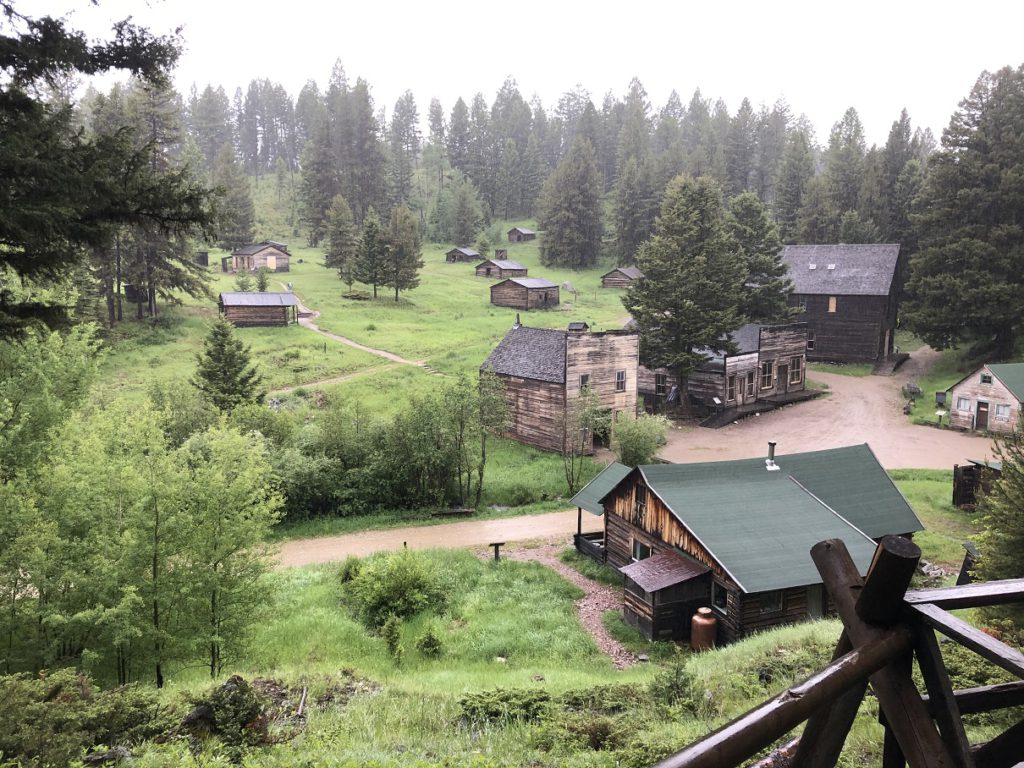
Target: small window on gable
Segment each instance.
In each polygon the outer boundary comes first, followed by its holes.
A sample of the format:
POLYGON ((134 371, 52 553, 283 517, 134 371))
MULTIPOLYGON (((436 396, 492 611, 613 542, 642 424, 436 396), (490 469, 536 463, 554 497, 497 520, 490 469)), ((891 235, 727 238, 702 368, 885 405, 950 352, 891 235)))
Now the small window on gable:
POLYGON ((632 545, 632 559, 634 562, 646 559, 650 557, 652 552, 651 547, 638 540, 634 539, 632 545))
POLYGON ((828 313, 836 313, 837 309, 837 296, 829 296, 828 301, 828 313))
POLYGON ((781 612, 783 609, 783 592, 780 590, 761 593, 758 598, 759 610, 760 613, 768 613, 781 612))
POLYGON ((986 373, 982 373, 980 377, 981 384, 992 384, 992 378, 991 374, 986 373))
POLYGON ((581 374, 579 378, 579 389, 582 390, 588 388, 590 383, 590 374, 581 374))
POLYGON ((616 371, 615 392, 624 392, 626 389, 626 371, 624 370, 616 371))

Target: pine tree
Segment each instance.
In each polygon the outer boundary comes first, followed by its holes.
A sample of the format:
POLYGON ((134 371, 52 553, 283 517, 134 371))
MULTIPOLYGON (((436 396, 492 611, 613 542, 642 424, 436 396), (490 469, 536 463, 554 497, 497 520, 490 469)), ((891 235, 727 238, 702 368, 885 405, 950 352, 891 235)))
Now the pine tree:
POLYGON ((734 196, 750 189, 750 183, 753 176, 757 133, 756 119, 751 105, 748 99, 744 98, 735 116, 730 122, 723 150, 727 177, 726 191, 728 195, 734 196))
POLYGON ((642 164, 634 157, 629 157, 622 167, 614 189, 614 217, 616 233, 615 248, 619 264, 632 264, 635 260, 637 251, 642 243, 648 239, 652 233, 657 212, 657 203, 650 164, 646 162, 642 164))
POLYGON ((325 115, 313 128, 313 133, 303 152, 302 161, 302 173, 299 186, 300 218, 308 228, 307 241, 311 247, 316 247, 325 238, 327 213, 334 197, 340 194, 340 180, 331 143, 330 126, 325 115))
POLYGON ((377 299, 377 286, 384 284, 386 272, 386 264, 388 253, 388 246, 386 234, 383 230, 379 219, 374 209, 370 208, 365 219, 353 271, 353 275, 356 280, 372 287, 373 297, 377 299))
POLYGON ((834 207, 840 215, 848 210, 857 210, 859 193, 862 184, 865 143, 863 127, 855 109, 851 107, 844 114, 843 118, 833 126, 825 156, 825 176, 834 207))
POLYGON ((204 340, 203 350, 197 355, 197 369, 191 383, 214 405, 222 411, 227 412, 242 404, 261 402, 265 394, 260 388, 262 378, 251 361, 250 349, 234 334, 234 326, 222 317, 217 319, 204 340))
POLYGON ((792 315, 788 307, 788 296, 793 286, 787 277, 788 267, 781 261, 782 245, 777 228, 770 218, 764 205, 754 192, 746 192, 730 200, 728 214, 726 221, 728 230, 734 239, 745 267, 744 285, 739 311, 747 322, 768 323, 785 321, 792 315))
POLYGON ((419 285, 419 271, 423 266, 418 226, 407 206, 402 205, 393 209, 386 237, 387 241, 386 262, 382 284, 394 289, 395 303, 399 301, 399 291, 413 289, 419 285))
POLYGON ((712 179, 681 176, 670 182, 652 238, 642 246, 637 255, 637 264, 646 278, 631 285, 621 300, 639 326, 641 363, 651 368, 666 367, 676 375, 682 388, 694 369, 706 360, 703 350, 721 351, 727 348, 726 335, 741 324, 740 302, 745 270, 734 239, 726 230, 721 187, 712 179))
POLYGON ((218 247, 231 251, 253 242, 255 234, 255 211, 249 184, 249 179, 245 176, 230 144, 224 144, 217 155, 214 173, 214 182, 222 190, 224 195, 219 212, 219 234, 218 247))
POLYGON ((354 222, 351 210, 342 196, 336 195, 328 212, 327 228, 328 247, 325 259, 325 266, 336 269, 340 277, 350 290, 355 279, 354 275, 355 263, 359 250, 360 238, 354 222))
POLYGON ((538 223, 544 232, 540 257, 543 264, 579 269, 591 266, 597 262, 602 233, 601 182, 596 163, 593 147, 589 141, 581 138, 575 144, 569 154, 545 183, 538 223))
POLYGON ((787 142, 779 173, 775 206, 776 216, 779 223, 780 235, 785 243, 795 243, 798 237, 798 218, 807 188, 814 175, 814 163, 807 136, 803 131, 798 129, 793 132, 787 142))

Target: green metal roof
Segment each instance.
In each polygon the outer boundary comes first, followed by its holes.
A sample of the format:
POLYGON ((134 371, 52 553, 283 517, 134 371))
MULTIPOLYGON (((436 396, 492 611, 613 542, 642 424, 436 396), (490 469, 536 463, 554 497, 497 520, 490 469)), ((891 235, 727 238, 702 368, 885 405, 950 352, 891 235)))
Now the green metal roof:
POLYGON ((1010 391, 1019 401, 1024 402, 1024 363, 1006 363, 1004 364, 989 364, 988 368, 1010 391))
POLYGON ((696 464, 646 465, 639 468, 653 491, 747 593, 820 583, 821 579, 809 555, 809 549, 821 539, 843 538, 860 572, 865 573, 875 550, 873 539, 889 533, 908 533, 924 528, 867 445, 842 448, 775 457, 780 471, 766 471, 764 458, 696 464))
POLYGON ((596 515, 603 515, 604 509, 600 501, 609 492, 630 472, 630 468, 617 462, 613 462, 607 466, 585 486, 571 499, 570 503, 596 515))

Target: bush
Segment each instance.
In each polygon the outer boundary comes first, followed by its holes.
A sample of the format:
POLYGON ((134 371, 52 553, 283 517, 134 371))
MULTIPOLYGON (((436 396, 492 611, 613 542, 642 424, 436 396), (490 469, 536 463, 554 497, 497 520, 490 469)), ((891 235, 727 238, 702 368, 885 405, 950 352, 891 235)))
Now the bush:
POLYGON ((427 609, 442 610, 445 604, 445 589, 426 557, 421 554, 404 550, 398 553, 374 556, 365 562, 346 587, 346 593, 355 614, 364 625, 371 629, 380 629, 391 614, 399 618, 406 618, 427 609))
POLYGON ((396 615, 392 614, 387 617, 381 628, 380 633, 386 644, 389 653, 394 657, 397 655, 400 648, 401 632, 401 621, 396 615))
POLYGON ((228 755, 233 762, 240 763, 246 748, 268 742, 268 718, 265 713, 266 701, 247 681, 238 675, 234 675, 211 691, 206 697, 191 698, 193 708, 182 723, 183 727, 201 735, 210 734, 218 736, 227 748, 228 755))
POLYGON ((664 416, 642 414, 634 418, 625 412, 620 412, 615 420, 612 433, 611 447, 617 456, 620 463, 632 467, 651 462, 660 447, 665 444, 669 423, 664 416))
POLYGON ((433 627, 428 627, 420 637, 416 641, 415 645, 417 650, 424 656, 434 658, 440 656, 443 651, 442 641, 436 633, 433 627))
POLYGON ((346 584, 352 580, 358 575, 361 568, 362 562, 359 557, 352 555, 348 555, 339 568, 339 578, 342 584, 346 584))
POLYGON ((551 696, 546 691, 538 689, 508 689, 496 688, 493 690, 474 693, 467 693, 460 697, 459 702, 463 721, 472 724, 503 724, 513 721, 536 721, 547 711, 551 696))

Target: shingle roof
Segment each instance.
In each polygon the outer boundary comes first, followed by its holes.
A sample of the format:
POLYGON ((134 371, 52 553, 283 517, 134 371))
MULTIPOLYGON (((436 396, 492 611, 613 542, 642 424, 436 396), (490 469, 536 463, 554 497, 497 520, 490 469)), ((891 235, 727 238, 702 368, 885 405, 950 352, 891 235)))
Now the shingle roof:
POLYGON ((566 349, 566 331, 549 329, 531 328, 520 326, 510 330, 481 366, 482 370, 488 369, 500 374, 556 383, 565 383, 566 349))
POLYGON ((473 249, 466 247, 458 247, 451 249, 448 253, 455 251, 459 252, 468 257, 479 257, 480 253, 473 249))
POLYGON ((869 295, 883 296, 889 294, 894 277, 900 248, 899 244, 842 244, 838 245, 789 245, 784 247, 781 260, 788 265, 794 294, 869 295))
POLYGON ((602 515, 604 510, 600 500, 620 482, 632 469, 617 462, 613 462, 608 465, 575 495, 570 501, 570 505, 583 509, 595 515, 602 515))
POLYGON ((220 303, 227 306, 298 306, 298 301, 293 293, 285 292, 224 292, 219 295, 220 303))
POLYGON ((263 250, 270 248, 274 248, 287 254, 287 247, 275 242, 266 241, 261 243, 246 245, 232 252, 232 255, 253 255, 263 250))
POLYGON ((527 288, 546 288, 557 287, 557 284, 550 281, 544 278, 534 277, 514 277, 507 280, 527 288))
POLYGON ((521 227, 514 227, 509 230, 509 232, 517 231, 522 234, 536 234, 533 230, 521 227))
POLYGON ((711 571, 709 567, 687 556, 671 551, 664 551, 656 555, 621 567, 619 571, 636 583, 646 592, 655 592, 705 574, 711 571))
POLYGON ((631 279, 640 279, 646 276, 636 267, 617 267, 612 270, 601 277, 606 277, 615 272, 620 272, 631 279))
POLYGON ((651 489, 747 593, 821 583, 808 551, 818 540, 843 538, 862 574, 870 563, 875 547, 872 538, 921 530, 923 526, 866 444, 776 457, 780 471, 767 472, 763 458, 684 465, 645 465, 639 468, 651 489))
POLYGON ((478 268, 487 264, 491 264, 501 269, 505 269, 526 270, 527 268, 522 264, 518 262, 509 260, 504 260, 492 259, 483 262, 476 267, 478 268))
POLYGON ((995 377, 999 379, 1014 396, 1020 401, 1024 402, 1024 363, 1010 363, 1006 364, 991 364, 987 366, 995 377))

